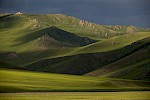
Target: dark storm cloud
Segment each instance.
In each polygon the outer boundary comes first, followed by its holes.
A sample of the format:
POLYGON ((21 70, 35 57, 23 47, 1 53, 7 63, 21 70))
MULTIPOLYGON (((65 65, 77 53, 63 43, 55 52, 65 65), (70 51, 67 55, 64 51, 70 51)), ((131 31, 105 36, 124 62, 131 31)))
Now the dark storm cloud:
POLYGON ((0 12, 7 12, 14 13, 18 11, 26 13, 38 14, 55 13, 60 13, 73 16, 93 22, 103 24, 109 24, 116 25, 114 24, 134 25, 142 27, 150 27, 150 19, 149 21, 150 15, 150 10, 149 12, 150 6, 150 1, 148 0, 0 0, 0 12))

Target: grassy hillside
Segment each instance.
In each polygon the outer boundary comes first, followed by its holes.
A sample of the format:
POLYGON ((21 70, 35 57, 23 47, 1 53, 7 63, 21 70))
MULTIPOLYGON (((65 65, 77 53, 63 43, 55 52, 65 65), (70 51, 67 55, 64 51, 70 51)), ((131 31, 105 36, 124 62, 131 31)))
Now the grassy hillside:
POLYGON ((150 53, 149 48, 150 50, 150 45, 148 45, 131 54, 110 64, 106 66, 101 67, 100 69, 86 74, 86 75, 91 76, 103 76, 119 78, 137 79, 144 80, 150 80, 149 74, 150 70, 149 63, 150 65, 150 53))
MULTIPOLYGON (((33 19, 37 19, 39 21, 41 25, 45 27, 48 26, 56 26, 62 29, 70 32, 73 33, 86 37, 87 37, 100 40, 101 39, 106 39, 114 36, 123 35, 127 33, 126 31, 127 27, 131 27, 130 26, 126 26, 126 28, 124 28, 118 31, 119 30, 115 30, 107 26, 106 28, 106 26, 93 23, 87 22, 89 21, 79 19, 71 16, 67 16, 62 14, 48 14, 44 15, 29 15, 27 16, 33 19)), ((139 32, 145 32, 145 29, 140 28, 136 27, 135 27, 138 33, 139 32)), ((110 27, 114 27, 116 26, 112 26, 110 27)))
MULTIPOLYGON (((89 31, 90 30, 92 30, 88 28, 93 26, 81 25, 78 23, 82 20, 80 20, 76 18, 59 14, 40 15, 36 15, 16 14, 9 14, 7 15, 2 15, 0 18, 0 32, 1 30, 0 39, 0 49, 1 53, 3 51, 13 52, 11 51, 21 52, 30 51, 40 50, 45 48, 45 43, 44 45, 42 41, 39 41, 40 36, 44 35, 46 33, 54 37, 54 40, 48 41, 51 42, 47 44, 52 44, 57 43, 55 44, 59 46, 58 47, 64 46, 61 42, 69 42, 69 44, 64 44, 66 45, 73 45, 78 46, 85 45, 89 43, 91 43, 89 39, 85 38, 80 38, 75 35, 71 34, 70 34, 66 36, 66 33, 72 32, 71 33, 77 34, 82 33, 84 37, 88 35, 85 34, 90 34, 92 37, 94 33, 89 31), (56 27, 60 28, 59 30, 55 28, 51 29, 48 28, 53 26, 57 26, 56 27), (56 41, 55 40, 55 39, 62 40, 58 42, 56 41), (60 35, 62 36, 60 37, 57 36, 61 34, 59 33, 64 33, 60 35), (86 27, 85 30, 82 26, 86 27), (74 25, 78 27, 75 28, 74 25), (68 32, 64 32, 66 31, 70 31, 68 32), (27 40, 24 39, 28 38, 27 39, 27 40), (56 33, 58 34, 53 34, 56 33), (32 49, 35 48, 37 49, 32 49)), ((96 26, 101 27, 100 25, 96 25, 96 26)))
POLYGON ((49 42, 51 38, 51 42, 53 37, 53 40, 57 41, 67 46, 67 45, 70 46, 74 46, 74 47, 78 46, 82 46, 87 45, 96 41, 93 40, 88 38, 82 37, 80 37, 72 33, 70 33, 66 31, 60 29, 54 26, 51 27, 49 27, 45 29, 38 31, 35 32, 27 35, 22 38, 19 39, 25 41, 21 44, 28 42, 38 39, 39 41, 42 37, 43 41, 44 41, 51 46, 53 45, 52 43, 48 43, 48 40, 49 42))
POLYGON ((28 18, 25 16, 13 15, 8 16, 3 18, 0 18, 0 33, 1 31, 0 38, 0 49, 1 53, 3 51, 16 51, 21 48, 17 47, 19 48, 17 49, 16 45, 22 42, 22 41, 17 40, 19 39, 19 38, 24 36, 31 32, 32 31, 28 31, 30 30, 29 28, 31 24, 32 26, 32 22, 29 22, 28 18))
MULTIPOLYGON (((25 68, 28 70, 47 72, 55 73, 76 74, 83 74, 91 72, 90 75, 99 76, 99 70, 98 69, 103 70, 100 73, 104 75, 112 73, 114 71, 123 70, 122 68, 134 65, 136 65, 136 61, 137 62, 150 59, 149 57, 150 32, 146 32, 146 29, 139 28, 132 26, 110 26, 94 24, 84 20, 81 20, 77 18, 60 14, 33 15, 17 13, 15 14, 8 14, 0 15, 0 64, 6 66, 12 65, 9 67, 20 66, 16 68, 25 68), (127 28, 132 28, 137 31, 133 33, 127 33, 127 28), (142 57, 138 56, 142 53, 142 57), (92 72, 94 70, 98 71, 92 72)), ((142 68, 144 70, 138 69, 141 70, 140 75, 148 68, 142 68)), ((117 72, 118 77, 123 77, 121 76, 117 72)), ((144 74, 145 77, 148 74, 144 74)), ((132 79, 136 79, 134 76, 132 79)), ((147 77, 143 79, 147 79, 147 77)))
POLYGON ((77 52, 78 53, 88 53, 101 52, 105 52, 110 51, 124 47, 133 43, 137 41, 145 38, 150 37, 150 32, 138 32, 140 33, 130 34, 119 36, 118 36, 108 39, 98 42, 82 47, 78 49, 74 52, 73 53, 77 52))
MULTIPOLYGON (((15 52, 20 56, 16 59, 8 60, 8 62, 12 62, 9 64, 17 64, 22 65, 31 63, 44 58, 53 58, 73 55, 86 53, 105 52, 121 48, 141 39, 145 38, 149 36, 150 36, 149 32, 142 32, 134 34, 129 34, 125 36, 121 36, 115 37, 102 41, 86 46, 78 48, 62 48, 62 47, 75 46, 82 46, 94 42, 94 41, 87 38, 80 37, 74 34, 82 33, 83 35, 81 36, 86 36, 86 34, 90 34, 92 36, 96 36, 93 34, 97 34, 99 33, 94 33, 90 31, 89 31, 93 24, 89 23, 86 22, 70 16, 67 16, 58 14, 38 15, 16 14, 11 14, 7 15, 3 15, 0 19, 0 32, 1 30, 0 39, 0 51, 1 53, 6 52, 15 52), (52 28, 52 26, 56 26, 59 28, 52 28), (69 32, 73 32, 72 36, 69 32), (59 50, 56 48, 60 48, 61 47, 61 49, 59 50), (77 27, 73 26, 71 25, 76 25, 77 27), (81 32, 77 32, 77 31, 81 31, 81 32), (57 29, 60 28, 62 29, 57 29), (62 33, 64 34, 59 34, 62 33)), ((99 28, 98 32, 102 32, 99 30, 103 30, 101 25, 94 24, 96 29, 99 28)), ((97 35, 95 38, 101 39, 97 35)), ((4 59, 4 56, 0 57, 4 59)))
MULTIPOLYGON (((102 67, 105 71, 106 70, 108 69, 104 67, 104 69, 102 66, 108 65, 122 58, 126 57, 120 64, 121 66, 134 63, 144 59, 149 59, 149 51, 150 37, 144 39, 134 43, 130 45, 123 48, 119 49, 113 51, 96 53, 82 54, 72 56, 60 57, 56 58, 46 59, 30 64, 24 67, 28 69, 28 70, 39 71, 50 72, 55 73, 59 73, 76 74, 84 74, 92 71, 102 67)), ((117 70, 117 68, 111 67, 109 68, 116 70, 117 70)), ((118 68, 120 68, 119 66, 118 68)))
POLYGON ((76 35, 60 29, 56 28, 58 27, 51 26, 53 27, 50 27, 43 29, 39 31, 34 32, 30 34, 25 35, 24 37, 18 38, 19 41, 23 41, 20 43, 15 45, 19 51, 28 51, 26 52, 33 51, 37 51, 49 49, 55 49, 67 47, 77 47, 87 45, 95 42, 97 41, 84 37, 80 37, 76 35))
MULTIPOLYGON (((2 15, 0 18, 0 32, 1 30, 0 39, 0 52, 5 51, 11 52, 13 51, 20 52, 35 51, 31 48, 36 47, 34 48, 42 49, 43 50, 41 45, 44 45, 43 48, 44 48, 45 44, 41 43, 41 41, 37 40, 37 37, 40 36, 46 32, 48 31, 50 36, 51 34, 54 38, 54 40, 51 40, 49 44, 56 42, 56 45, 61 46, 65 46, 59 42, 54 41, 58 39, 58 35, 60 32, 60 30, 55 32, 59 32, 55 35, 52 35, 54 32, 49 31, 49 27, 55 26, 61 29, 61 32, 62 33, 64 33, 65 30, 69 33, 71 33, 84 37, 86 37, 98 40, 107 39, 111 37, 117 36, 121 35, 118 32, 108 28, 101 25, 96 24, 88 22, 84 20, 81 20, 77 18, 69 16, 58 14, 37 15, 19 14, 9 14, 7 15, 2 15), (26 38, 30 39, 30 41, 28 40, 29 41, 23 39, 26 38), (29 38, 27 37, 31 36, 33 37, 29 38), (34 34, 35 36, 34 38, 33 36, 34 34), (27 47, 28 49, 24 48, 27 47), (64 31, 63 32, 62 31, 63 29, 64 31)), ((61 42, 66 42, 70 44, 71 41, 71 45, 78 45, 80 46, 85 45, 91 43, 89 40, 89 39, 77 38, 77 36, 73 35, 72 36, 70 35, 65 36, 66 34, 60 34, 63 35, 63 36, 63 37, 67 37, 69 38, 61 38, 59 36, 59 40, 61 40, 61 42), (70 38, 72 39, 67 39, 70 38), (74 42, 76 41, 77 43, 74 42)))
MULTIPOLYGON (((36 61, 39 61, 43 59, 54 58, 66 56, 69 56, 79 54, 89 53, 104 52, 112 51, 118 49, 122 48, 123 47, 131 44, 137 41, 145 38, 150 36, 149 32, 142 32, 135 34, 131 34, 123 36, 119 36, 108 39, 103 41, 97 42, 93 44, 87 46, 75 48, 67 48, 55 49, 51 49, 40 51, 36 51, 20 53, 17 53, 18 57, 17 57, 14 59, 5 59, 8 63, 16 65, 26 65, 32 63, 36 61)), ((20 50, 25 49, 29 50, 28 49, 28 48, 32 49, 35 45, 29 47, 26 45, 22 45, 22 49, 21 47, 20 50), (25 47, 27 48, 24 48, 25 47)), ((3 56, 1 55, 0 55, 0 58, 3 59, 8 55, 3 56)), ((146 40, 149 41, 149 39, 146 40)))
POLYGON ((1 17, 0 20, 0 32, 1 30, 0 39, 0 51, 2 52, 10 51, 8 52, 14 51, 18 52, 33 51, 55 48, 73 46, 73 47, 78 46, 82 46, 95 42, 94 40, 88 38, 82 37, 80 37, 76 35, 60 29, 56 27, 52 26, 43 26, 38 23, 40 22, 35 19, 32 19, 26 15, 7 15, 9 16, 1 17))
POLYGON ((130 28, 134 29, 135 32, 148 32, 149 31, 148 27, 147 29, 137 27, 130 25, 131 26, 119 25, 113 25, 115 26, 111 25, 103 25, 103 27, 108 28, 112 30, 116 31, 121 34, 122 33, 127 33, 127 29, 130 28))
POLYGON ((100 25, 88 22, 89 21, 81 20, 79 19, 71 16, 67 16, 62 14, 49 14, 45 15, 26 15, 29 17, 33 19, 37 19, 43 27, 52 26, 56 26, 60 28, 69 32, 77 34, 81 36, 87 37, 95 39, 107 38, 117 35, 115 31, 108 29, 100 25))
POLYGON ((36 73, 35 72, 23 71, 12 70, 4 69, 0 69, 0 79, 1 77, 0 84, 0 92, 22 92, 29 91, 27 92, 36 91, 119 91, 144 90, 149 90, 150 88, 149 82, 145 81, 137 81, 123 80, 104 78, 98 78, 82 76, 63 75, 55 74, 36 73))
POLYGON ((104 76, 106 77, 110 77, 119 78, 126 79, 141 80, 149 80, 150 82, 150 74, 149 76, 150 72, 150 59, 142 61, 136 63, 123 68, 119 70, 113 72, 106 75, 104 76))

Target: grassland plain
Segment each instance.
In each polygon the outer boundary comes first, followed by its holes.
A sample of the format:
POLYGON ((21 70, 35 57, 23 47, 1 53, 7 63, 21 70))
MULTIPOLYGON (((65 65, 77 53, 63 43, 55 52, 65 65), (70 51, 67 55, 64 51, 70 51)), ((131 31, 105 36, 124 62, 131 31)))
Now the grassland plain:
POLYGON ((147 91, 143 92, 145 91, 141 92, 43 92, 45 93, 41 92, 37 93, 32 92, 22 93, 4 93, 0 94, 0 99, 3 100, 150 100, 150 92, 147 91))
POLYGON ((150 82, 148 81, 143 81, 139 80, 137 81, 133 80, 129 80, 110 78, 91 77, 83 76, 68 75, 56 74, 44 73, 25 71, 16 70, 4 69, 0 69, 0 92, 42 92, 50 92, 63 91, 61 92, 74 91, 82 92, 91 91, 89 92, 96 91, 137 91, 150 90, 150 82))

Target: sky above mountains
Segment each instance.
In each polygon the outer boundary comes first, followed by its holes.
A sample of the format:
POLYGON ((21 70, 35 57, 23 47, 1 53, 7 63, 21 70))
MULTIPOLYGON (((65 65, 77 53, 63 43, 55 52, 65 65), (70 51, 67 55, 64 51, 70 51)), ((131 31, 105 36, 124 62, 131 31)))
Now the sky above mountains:
POLYGON ((134 25, 139 27, 143 27, 147 28, 150 27, 150 0, 0 0, 0 13, 13 13, 20 12, 32 14, 45 14, 52 13, 56 14, 61 13, 59 14, 64 14, 76 17, 92 22, 100 24, 119 25, 134 25))

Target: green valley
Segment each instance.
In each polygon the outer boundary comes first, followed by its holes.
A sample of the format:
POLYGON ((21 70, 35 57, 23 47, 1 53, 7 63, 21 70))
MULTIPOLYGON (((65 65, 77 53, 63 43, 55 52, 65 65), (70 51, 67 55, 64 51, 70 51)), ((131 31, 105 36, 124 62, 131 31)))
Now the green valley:
POLYGON ((0 17, 0 92, 12 92, 66 92, 104 92, 143 91, 150 91, 150 76, 149 78, 150 70, 150 32, 148 29, 140 28, 134 26, 116 25, 101 25, 89 22, 85 20, 78 19, 78 18, 61 14, 45 14, 33 15, 27 14, 18 13, 14 14, 1 14, 0 17))

